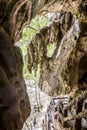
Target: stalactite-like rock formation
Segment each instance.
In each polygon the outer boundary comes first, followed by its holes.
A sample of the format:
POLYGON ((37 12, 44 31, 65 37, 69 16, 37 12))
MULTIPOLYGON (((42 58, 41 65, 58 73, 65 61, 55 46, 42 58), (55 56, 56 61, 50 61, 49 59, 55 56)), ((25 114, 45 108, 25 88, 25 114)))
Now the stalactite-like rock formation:
POLYGON ((28 50, 29 62, 28 67, 30 71, 34 68, 34 69, 38 70, 37 69, 38 64, 40 64, 41 71, 40 86, 41 88, 42 86, 42 91, 44 88, 44 83, 48 82, 48 83, 51 88, 51 92, 53 91, 54 95, 56 91, 57 95, 58 94, 60 89, 62 85, 63 80, 61 76, 64 71, 66 67, 67 62, 69 55, 73 49, 74 48, 76 47, 77 42, 79 35, 80 29, 79 31, 78 21, 70 12, 67 12, 60 14, 54 17, 52 23, 46 27, 40 30, 41 31, 37 33, 35 37, 31 42, 29 45, 28 50), (54 53, 50 59, 47 55, 47 46, 52 43, 52 44, 56 44, 56 48, 54 51, 54 53))
MULTIPOLYGON (((30 72, 31 72, 33 68, 36 72, 39 64, 41 69, 40 80, 39 84, 41 89, 44 91, 48 90, 49 88, 48 93, 50 95, 56 95, 60 93, 61 92, 66 93, 70 93, 70 92, 74 87, 74 89, 78 89, 83 88, 84 91, 87 87, 87 82, 86 80, 87 76, 86 71, 87 73, 86 60, 86 55, 87 51, 86 49, 87 41, 86 43, 87 35, 87 30, 86 28, 87 24, 86 20, 87 20, 86 12, 87 6, 85 1, 83 1, 78 7, 79 12, 78 13, 78 14, 72 10, 69 12, 60 13, 60 15, 54 17, 51 23, 47 26, 39 31, 33 39, 29 45, 28 50, 28 68, 30 72), (49 58, 47 55, 47 46, 51 44, 56 44, 56 48, 54 51, 53 55, 49 58), (74 17, 72 13, 76 13, 75 15, 78 17, 74 17)), ((65 10, 66 10, 66 8, 62 9, 65 10)))

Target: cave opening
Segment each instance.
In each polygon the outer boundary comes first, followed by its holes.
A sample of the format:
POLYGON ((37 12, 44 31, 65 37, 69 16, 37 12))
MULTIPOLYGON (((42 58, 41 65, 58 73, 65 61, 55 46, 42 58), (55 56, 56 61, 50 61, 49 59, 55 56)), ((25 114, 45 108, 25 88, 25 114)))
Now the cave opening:
MULTIPOLYGON (((56 129, 60 130, 66 126, 67 122, 71 120, 75 120, 75 125, 72 124, 72 127, 76 130, 80 130, 83 124, 81 124, 81 118, 84 118, 82 123, 86 121, 85 125, 87 130, 87 109, 87 105, 86 101, 87 96, 87 92, 86 88, 87 84, 87 53, 82 57, 79 64, 79 69, 78 66, 78 56, 72 57, 72 61, 69 67, 69 71, 67 71, 67 64, 70 53, 74 48, 83 53, 87 51, 85 46, 85 50, 77 47, 81 38, 83 39, 82 42, 84 42, 86 47, 87 28, 87 8, 87 2, 84 0, 62 0, 4 0, 0 0, 0 67, 0 100, 0 130, 21 130, 23 127, 23 130, 30 129, 39 130, 39 126, 41 126, 43 130, 51 130, 56 129), (65 95, 65 88, 70 92, 72 88, 70 88, 75 85, 75 87, 79 86, 79 89, 84 91, 78 95, 76 95, 75 99, 69 100, 69 95, 65 95), (52 99, 50 103, 47 102, 51 100, 48 98, 39 90, 42 89, 42 91, 44 86, 45 90, 52 90, 50 91, 44 91, 51 95, 52 99), (46 110, 45 116, 43 112, 39 113, 38 114, 39 110, 36 104, 40 104, 41 110, 43 109, 43 105, 49 106, 46 110), (49 17, 51 11, 53 13, 51 16, 56 12, 56 17, 49 17), (36 15, 36 19, 31 24, 30 22, 36 15), (50 24, 46 27, 46 22, 47 24, 50 18, 51 20, 50 24), (59 91, 63 86, 63 95, 59 91), (22 39, 20 39, 22 30, 23 30, 22 39), (35 118, 40 114, 40 119, 35 118), (29 97, 31 98, 31 108, 30 104, 29 97), (42 119, 42 115, 44 115, 44 119, 42 119), (39 124, 41 120, 42 120, 42 124, 39 124), (48 16, 44 15, 48 13, 48 16), (24 68, 22 67, 24 62, 24 68), (31 110, 31 116, 29 115, 31 110), (37 109, 35 112, 34 108, 37 109), (22 54, 20 53, 22 49, 22 54), (66 78, 64 82, 64 77, 66 78), (3 93, 1 90, 3 88, 3 93), (38 126, 36 125, 38 121, 38 126), (40 20, 40 24, 38 23, 40 20), (40 82, 38 86, 39 80, 40 82), (59 97, 55 97, 59 95, 59 97), (14 46, 17 45, 18 47, 14 46), (17 48, 20 47, 21 49, 17 48)), ((74 93, 77 94, 75 89, 74 93)), ((72 95, 73 99, 75 97, 72 95)))

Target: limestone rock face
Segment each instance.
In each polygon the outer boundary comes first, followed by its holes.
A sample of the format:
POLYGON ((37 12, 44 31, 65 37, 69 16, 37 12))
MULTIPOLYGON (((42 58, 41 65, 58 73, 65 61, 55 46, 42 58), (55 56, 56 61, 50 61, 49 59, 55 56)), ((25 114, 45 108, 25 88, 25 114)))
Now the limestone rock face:
POLYGON ((22 56, 21 52, 19 48, 13 46, 9 37, 4 30, 0 28, 0 129, 3 130, 21 130, 23 126, 23 124, 26 119, 30 114, 30 111, 31 109, 27 93, 26 92, 26 86, 22 75, 22 71, 23 65, 22 56))
POLYGON ((47 94, 56 96, 61 93, 65 94, 66 93, 70 93, 73 89, 77 90, 78 89, 85 90, 87 87, 87 66, 86 68, 87 57, 86 53, 87 53, 87 11, 87 5, 86 1, 82 1, 78 7, 79 12, 78 17, 75 13, 76 16, 73 15, 74 12, 72 10, 72 13, 68 11, 67 12, 63 12, 59 14, 54 16, 53 19, 50 24, 46 27, 40 30, 33 39, 29 45, 28 50, 28 62, 29 60, 28 68, 31 73, 32 68, 34 68, 36 72, 37 71, 37 67, 39 63, 41 70, 40 82, 39 83, 41 90, 47 93, 47 94), (50 43, 52 44, 56 44, 56 48, 54 51, 53 55, 50 57, 47 56, 47 48, 50 43))
POLYGON ((70 54, 72 50, 76 47, 78 38, 79 38, 80 31, 79 27, 79 23, 77 19, 73 16, 71 12, 63 12, 65 13, 61 13, 58 15, 53 17, 53 22, 45 28, 41 29, 39 33, 37 33, 35 37, 31 42, 29 45, 29 54, 28 52, 29 59, 29 63, 28 67, 30 72, 32 68, 37 68, 37 64, 40 64, 41 68, 41 72, 40 83, 39 83, 42 90, 45 91, 47 88, 48 90, 48 94, 54 95, 58 95, 59 94, 61 90, 60 89, 62 88, 64 79, 63 80, 65 70, 67 66, 67 62, 70 54), (56 49, 55 49, 53 54, 51 58, 50 59, 47 55, 47 46, 51 44, 49 43, 56 44, 56 49))
MULTIPOLYGON (((11 38, 12 42, 14 43, 19 40, 21 36, 22 30, 23 29, 25 25, 29 24, 31 18, 35 16, 40 9, 46 4, 50 2, 47 0, 36 0, 38 1, 34 0, 0 0, 0 27, 1 25, 11 38)), ((51 3, 52 0, 50 0, 51 3)))

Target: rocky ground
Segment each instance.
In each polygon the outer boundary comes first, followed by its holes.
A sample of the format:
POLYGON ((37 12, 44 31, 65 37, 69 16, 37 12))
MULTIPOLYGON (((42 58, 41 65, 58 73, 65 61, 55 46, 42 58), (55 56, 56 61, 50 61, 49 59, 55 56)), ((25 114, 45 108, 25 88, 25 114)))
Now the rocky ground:
POLYGON ((46 95, 42 92, 40 90, 37 86, 37 85, 34 81, 30 80, 32 81, 26 81, 27 91, 30 99, 31 105, 31 115, 30 116, 25 123, 23 129, 21 130, 42 130, 42 124, 41 126, 42 122, 42 121, 45 115, 47 109, 47 105, 48 106, 51 99, 51 98, 46 95), (36 100, 36 90, 37 92, 37 97, 39 100, 39 94, 40 96, 40 101, 39 101, 42 106, 42 109, 41 107, 40 112, 36 111, 38 112, 35 112, 34 107, 37 103, 36 100), (36 124, 34 128, 34 121, 36 118, 36 124))

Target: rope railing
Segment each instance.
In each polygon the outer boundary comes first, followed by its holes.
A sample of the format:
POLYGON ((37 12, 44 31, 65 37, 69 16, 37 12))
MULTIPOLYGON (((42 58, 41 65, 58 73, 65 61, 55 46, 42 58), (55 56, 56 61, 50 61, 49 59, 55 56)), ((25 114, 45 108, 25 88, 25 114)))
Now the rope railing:
POLYGON ((87 110, 85 110, 83 111, 78 114, 73 115, 69 117, 64 118, 64 122, 66 122, 72 120, 79 119, 87 117, 87 110))
POLYGON ((69 109, 70 108, 75 104, 76 104, 77 100, 79 102, 83 100, 87 97, 87 90, 86 88, 85 92, 84 92, 80 95, 71 101, 64 109, 65 110, 69 109))
POLYGON ((63 127, 66 127, 66 122, 68 122, 74 120, 75 121, 73 125, 74 129, 76 130, 80 129, 78 130, 81 130, 82 126, 82 122, 83 124, 82 119, 83 117, 85 119, 87 116, 87 110, 85 107, 83 111, 82 107, 83 109, 83 104, 85 100, 87 97, 87 91, 86 89, 83 93, 74 99, 65 107, 64 106, 63 113, 63 127), (75 113, 74 114, 70 113, 73 115, 69 116, 68 115, 68 111, 71 112, 73 105, 75 107, 74 110, 75 108, 75 113))
MULTIPOLYGON (((55 129, 56 130, 60 130, 62 128, 67 128, 65 129, 69 128, 73 130, 79 130, 84 129, 84 127, 82 119, 85 120, 87 120, 86 118, 87 116, 87 109, 85 107, 83 108, 84 105, 83 104, 87 103, 85 102, 87 97, 87 90, 80 95, 70 102, 70 97, 68 96, 64 96, 66 97, 61 96, 56 98, 53 98, 49 105, 50 109, 48 109, 42 122, 41 126, 42 130, 51 130, 55 129), (55 125, 55 121, 58 121, 56 122, 62 125, 58 126, 61 128, 57 128, 55 125), (64 104, 65 102, 66 104, 66 105, 64 104), (71 111, 74 110, 76 111, 71 111), (71 123, 73 124, 68 124, 71 123)), ((29 124, 26 124, 27 128, 31 130, 32 129, 29 124)))
MULTIPOLYGON (((68 97, 64 96, 66 97, 59 96, 61 97, 54 98, 51 100, 55 100, 56 104, 54 106, 55 109, 54 114, 54 122, 55 122, 56 118, 59 124, 60 121, 62 128, 69 128, 73 130, 79 130, 84 129, 84 126, 83 120, 85 120, 86 122, 87 118, 86 120, 87 114, 87 110, 84 105, 86 102, 85 103, 87 96, 87 90, 84 91, 86 92, 84 92, 80 95, 71 101, 68 99, 70 99, 69 95, 68 97), (63 108, 62 106, 63 104, 63 108)), ((87 125, 85 125, 86 129, 87 127, 87 125)), ((49 122, 48 120, 47 124, 49 122)), ((54 123, 53 125, 55 127, 54 123)))

